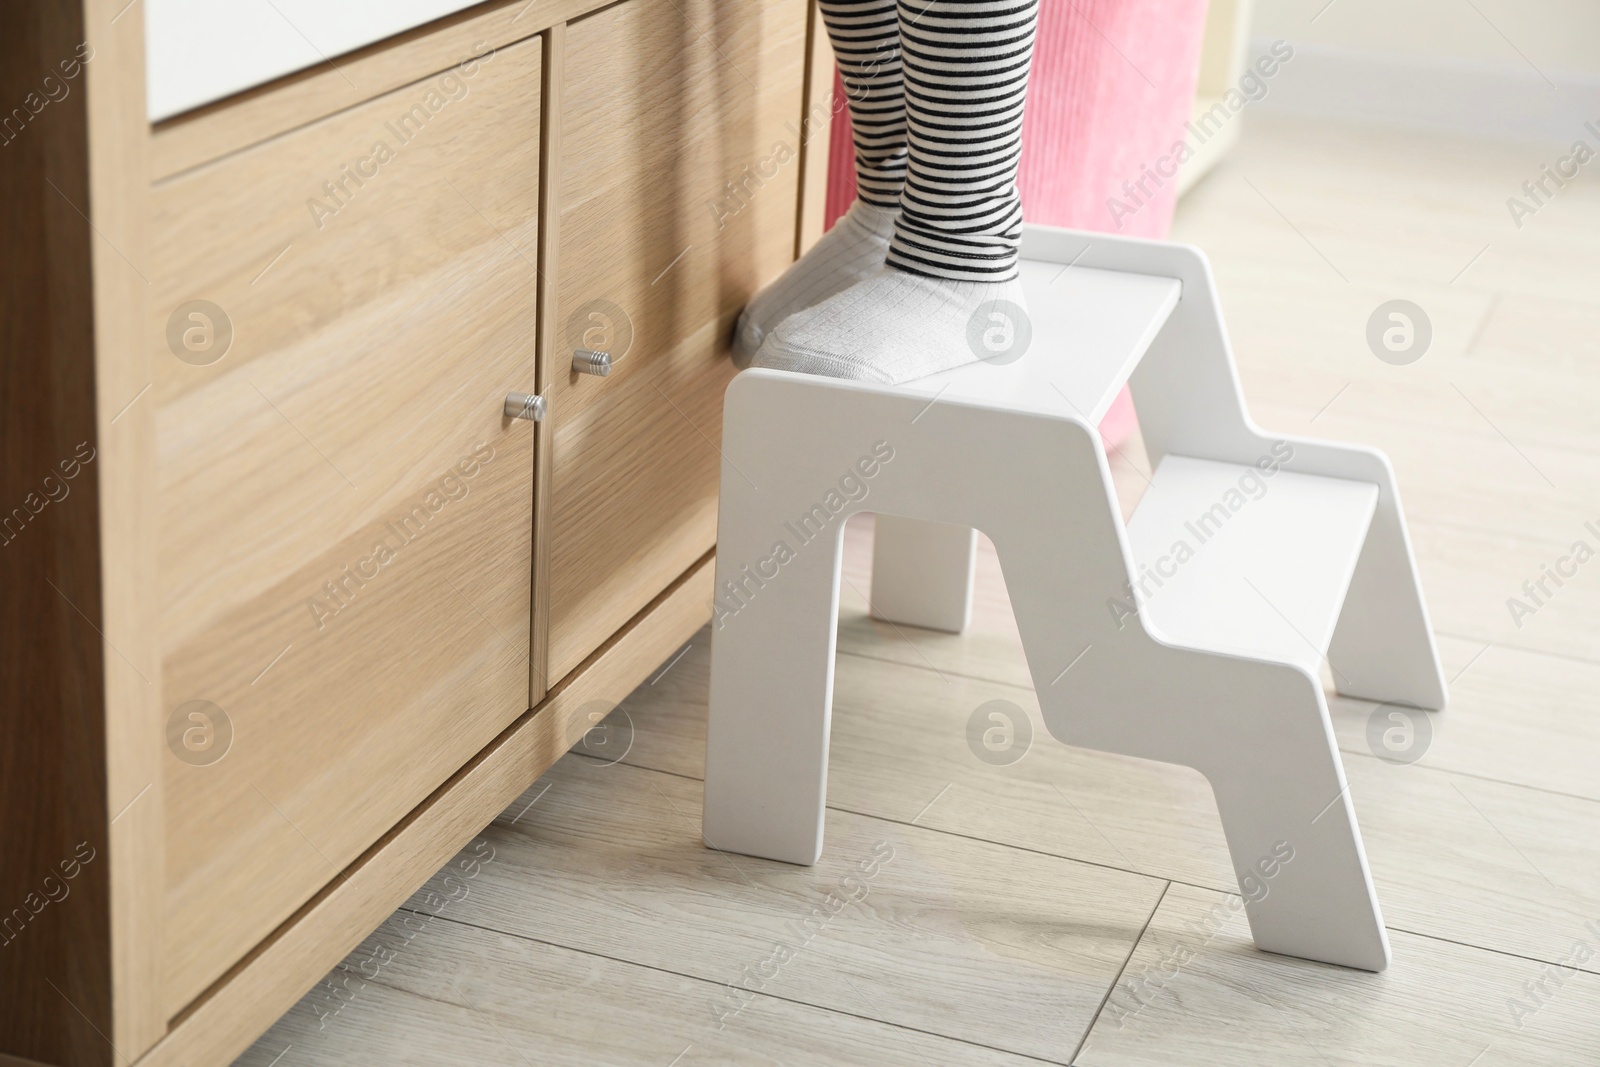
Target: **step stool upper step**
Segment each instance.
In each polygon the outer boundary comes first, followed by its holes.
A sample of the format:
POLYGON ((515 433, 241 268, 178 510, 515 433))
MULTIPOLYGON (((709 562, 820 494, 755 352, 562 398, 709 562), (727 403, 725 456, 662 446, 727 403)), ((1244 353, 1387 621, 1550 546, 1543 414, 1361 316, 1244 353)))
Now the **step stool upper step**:
POLYGON ((1186 646, 1300 663, 1315 675, 1330 642, 1376 506, 1379 488, 1371 483, 1293 473, 1279 468, 1285 456, 1268 454, 1255 467, 1169 455, 1159 465, 1127 528, 1136 571, 1134 596, 1149 628, 1164 640, 1186 646))
POLYGON ((1020 358, 1011 363, 977 362, 908 383, 902 388, 943 398, 977 400, 1015 409, 1077 414, 1091 425, 1097 425, 1179 300, 1182 285, 1176 278, 1082 267, 1035 259, 1022 259, 1021 268, 1032 340, 1020 358))

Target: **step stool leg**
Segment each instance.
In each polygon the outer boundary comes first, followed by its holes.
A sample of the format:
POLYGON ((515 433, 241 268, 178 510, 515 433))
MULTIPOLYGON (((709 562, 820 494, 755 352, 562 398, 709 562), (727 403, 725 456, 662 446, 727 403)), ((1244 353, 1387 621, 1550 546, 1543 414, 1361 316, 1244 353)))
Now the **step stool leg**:
POLYGON ((1377 906, 1348 795, 1339 795, 1314 825, 1292 828, 1260 808, 1273 794, 1271 790, 1252 789, 1243 782, 1215 790, 1252 935, 1258 948, 1283 955, 1376 972, 1386 969, 1390 961, 1388 940, 1377 906))
POLYGON ((759 494, 732 487, 725 472, 719 520, 703 816, 703 839, 715 849, 805 865, 816 863, 822 844, 843 521, 804 542, 785 527, 780 516, 803 514, 804 507, 764 509, 759 494), (783 537, 787 552, 775 552, 777 537, 783 537))
POLYGON ((1091 492, 1066 493, 1047 486, 1011 514, 1001 514, 985 529, 997 547, 1043 716, 1052 735, 1068 744, 1197 768, 1211 783, 1254 937, 1263 950, 1350 967, 1381 971, 1388 963, 1388 944, 1320 683, 1298 666, 1165 644, 1148 633, 1137 617, 1113 622, 1104 594, 1116 595, 1115 540, 1085 528, 1070 536, 1075 515, 1052 507, 1052 496, 1072 502, 1086 515, 1091 492))
POLYGON ((970 623, 978 535, 972 528, 883 514, 876 516, 870 606, 873 617, 890 622, 955 633, 963 632, 970 623))
MULTIPOLYGON (((1371 971, 1382 971, 1390 964, 1389 946, 1342 766, 1333 738, 1312 727, 1264 748, 1213 754, 1214 766, 1209 774, 1255 944, 1266 951, 1371 971)), ((1287 715, 1311 726, 1325 717, 1320 690, 1309 693, 1298 709, 1273 706, 1260 708, 1261 717, 1287 715)), ((1246 729, 1237 742, 1260 745, 1272 735, 1264 732, 1251 740, 1246 729)))
POLYGON ((1392 476, 1380 489, 1380 499, 1327 654, 1338 692, 1358 699, 1405 704, 1431 710, 1443 709, 1448 693, 1392 476))
POLYGON ((1388 943, 1336 744, 1319 684, 1299 668, 1157 645, 1139 649, 1137 640, 1124 651, 1102 641, 1056 686, 1037 683, 1047 725, 1055 736, 1067 743, 1197 768, 1211 783, 1254 940, 1265 951, 1373 971, 1383 970, 1389 962, 1388 943))

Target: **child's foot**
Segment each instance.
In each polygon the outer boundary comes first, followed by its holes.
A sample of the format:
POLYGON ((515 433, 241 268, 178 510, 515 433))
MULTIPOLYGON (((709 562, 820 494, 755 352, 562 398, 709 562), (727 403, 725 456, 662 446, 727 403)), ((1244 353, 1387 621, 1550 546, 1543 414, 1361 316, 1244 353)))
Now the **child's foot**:
POLYGON ((807 311, 792 315, 770 335, 753 361, 754 366, 896 385, 981 359, 1001 365, 1022 357, 1032 336, 1021 279, 1001 282, 952 281, 885 268, 807 311))
POLYGON ((750 301, 739 318, 733 349, 735 365, 746 368, 768 335, 790 315, 816 305, 882 268, 898 211, 872 206, 859 199, 813 247, 750 301))

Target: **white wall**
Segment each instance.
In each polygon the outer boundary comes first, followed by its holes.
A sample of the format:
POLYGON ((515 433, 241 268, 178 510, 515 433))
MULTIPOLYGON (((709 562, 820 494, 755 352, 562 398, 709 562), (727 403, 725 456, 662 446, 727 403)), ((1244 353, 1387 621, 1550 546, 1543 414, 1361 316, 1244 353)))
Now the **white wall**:
POLYGON ((1600 3, 1595 0, 1332 0, 1255 0, 1251 52, 1281 37, 1297 50, 1264 106, 1274 110, 1426 127, 1558 143, 1579 135, 1586 120, 1600 120, 1600 3))
POLYGON ((1260 38, 1298 40, 1362 51, 1430 59, 1524 66, 1517 49, 1554 77, 1557 73, 1600 75, 1600 4, 1592 0, 1427 0, 1335 0, 1314 23, 1309 22, 1328 0, 1256 0, 1254 35, 1260 38))

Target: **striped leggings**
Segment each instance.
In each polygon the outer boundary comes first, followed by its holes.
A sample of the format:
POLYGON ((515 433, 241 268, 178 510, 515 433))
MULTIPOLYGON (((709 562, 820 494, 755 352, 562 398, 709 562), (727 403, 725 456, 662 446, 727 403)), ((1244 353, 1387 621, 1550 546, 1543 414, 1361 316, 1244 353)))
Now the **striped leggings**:
POLYGON ((846 90, 854 137, 859 198, 877 207, 901 210, 886 262, 895 268, 917 274, 960 281, 1007 281, 1015 279, 1023 213, 1015 183, 1020 157, 1024 102, 1040 0, 819 0, 846 90))

